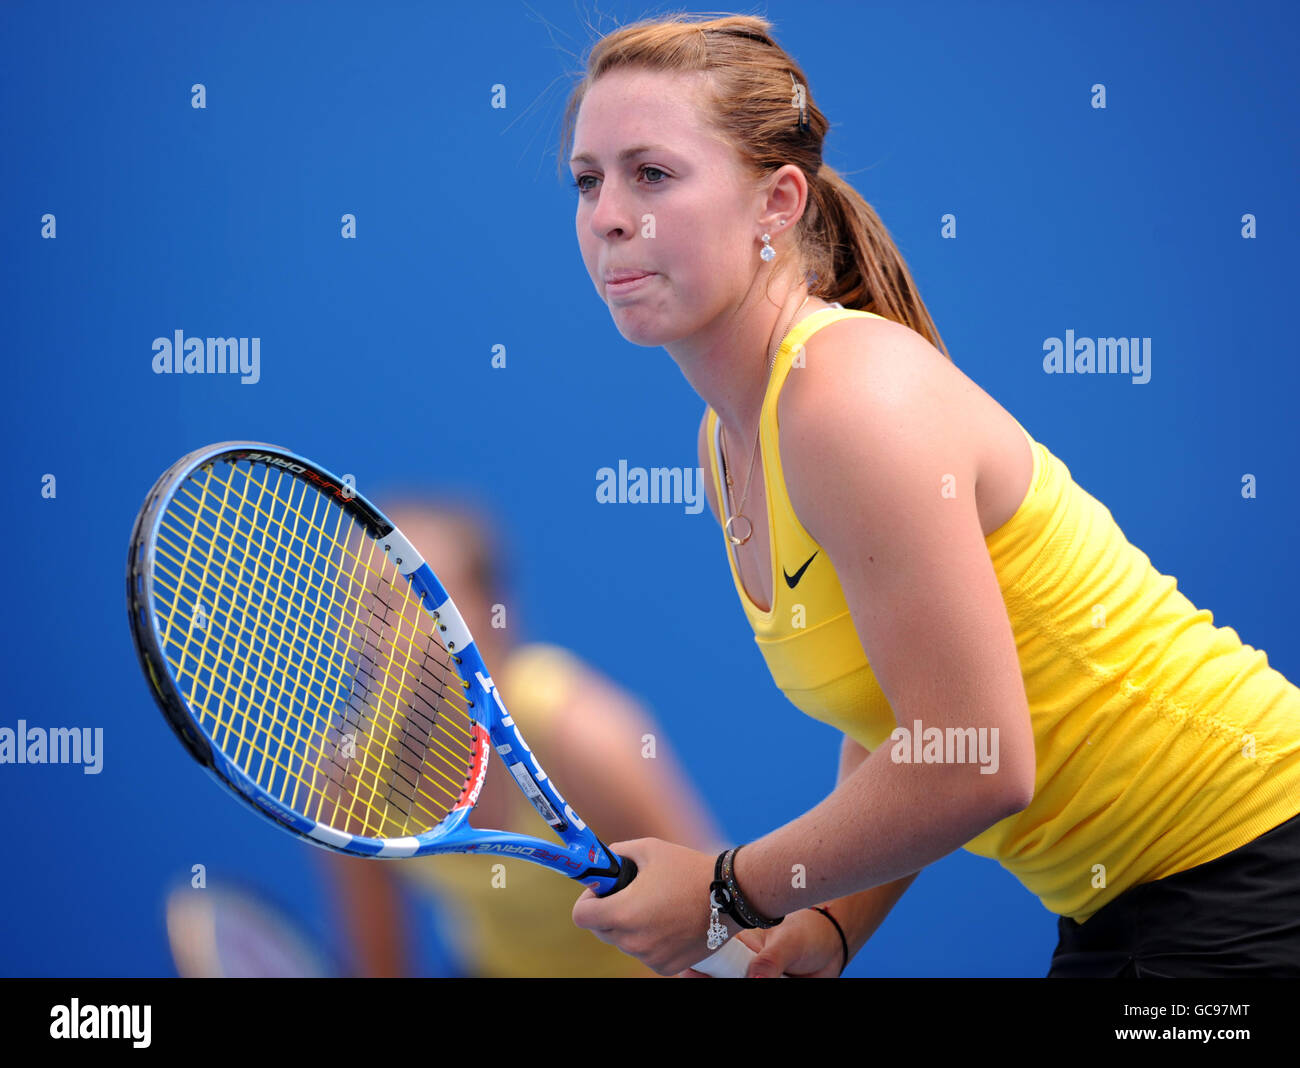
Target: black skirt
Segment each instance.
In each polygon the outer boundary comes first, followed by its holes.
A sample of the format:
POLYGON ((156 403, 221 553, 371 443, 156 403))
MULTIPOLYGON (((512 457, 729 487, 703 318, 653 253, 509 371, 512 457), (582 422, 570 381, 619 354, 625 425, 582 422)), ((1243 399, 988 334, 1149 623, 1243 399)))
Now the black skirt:
POLYGON ((1164 878, 1132 887, 1101 908, 1082 926, 1068 917, 1058 917, 1058 941, 1047 978, 1110 977, 1300 977, 1300 818, 1299 814, 1219 858, 1164 878))

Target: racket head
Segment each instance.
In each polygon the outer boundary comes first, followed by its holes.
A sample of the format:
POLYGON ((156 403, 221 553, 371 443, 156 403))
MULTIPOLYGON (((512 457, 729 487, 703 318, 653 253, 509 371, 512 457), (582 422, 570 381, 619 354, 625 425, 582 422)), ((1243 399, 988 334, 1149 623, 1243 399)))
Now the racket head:
POLYGON ((487 675, 467 627, 434 574, 383 513, 350 485, 304 457, 267 443, 232 440, 198 449, 174 463, 151 488, 133 528, 126 569, 130 629, 143 671, 167 721, 190 753, 222 784, 278 825, 328 848, 363 856, 409 856, 433 851, 461 828, 482 787, 491 746, 485 696, 475 672, 487 675), (423 606, 426 599, 441 607, 441 624, 423 606), (408 577, 419 569, 418 588, 408 577))
POLYGON ((554 787, 509 716, 459 610, 418 552, 386 516, 352 486, 306 458, 265 442, 232 441, 197 449, 164 471, 147 496, 131 533, 126 576, 130 628, 141 666, 164 716, 189 752, 225 787, 280 827, 326 848, 368 857, 406 857, 432 853, 484 851, 528 860, 583 882, 599 895, 617 892, 636 876, 635 864, 612 853, 586 826, 554 787), (516 782, 564 844, 468 826, 468 813, 479 796, 494 745, 516 782))

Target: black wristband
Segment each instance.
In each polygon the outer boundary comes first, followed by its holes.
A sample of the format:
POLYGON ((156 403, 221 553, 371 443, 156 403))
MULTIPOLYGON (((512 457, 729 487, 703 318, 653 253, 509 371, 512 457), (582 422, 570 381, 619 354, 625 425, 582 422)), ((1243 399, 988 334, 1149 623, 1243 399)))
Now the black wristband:
POLYGON ((710 900, 713 905, 730 916, 743 928, 771 928, 783 922, 783 917, 769 918, 756 910, 744 897, 736 881, 734 873, 734 858, 740 847, 736 847, 720 853, 715 863, 715 880, 710 885, 710 900))
POLYGON ((841 927, 827 908, 820 906, 812 906, 813 910, 821 913, 833 924, 839 936, 841 942, 843 953, 843 962, 840 972, 841 976, 847 966, 849 955, 846 937, 841 927))

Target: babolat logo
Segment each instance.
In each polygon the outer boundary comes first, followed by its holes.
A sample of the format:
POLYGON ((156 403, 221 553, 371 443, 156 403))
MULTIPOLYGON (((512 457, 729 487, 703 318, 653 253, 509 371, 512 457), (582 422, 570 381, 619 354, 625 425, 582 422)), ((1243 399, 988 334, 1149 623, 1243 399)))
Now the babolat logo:
POLYGON ((345 475, 342 483, 330 479, 309 468, 285 458, 256 452, 236 453, 232 459, 264 463, 297 475, 326 491, 330 492, 335 498, 344 501, 352 501, 356 496, 355 482, 350 475, 345 475))
POLYGON ((553 851, 540 847, 495 842, 497 843, 480 843, 475 847, 476 851, 493 852, 514 855, 534 857, 539 860, 554 863, 562 863, 568 868, 578 869, 581 865, 572 859, 567 853, 553 851))
POLYGON ((243 453, 238 458, 250 461, 261 462, 283 468, 295 473, 305 473, 306 468, 281 457, 258 453, 243 453))
POLYGON ((474 805, 477 801, 484 782, 488 766, 490 747, 489 739, 485 736, 481 739, 479 757, 479 770, 469 796, 469 804, 474 805))

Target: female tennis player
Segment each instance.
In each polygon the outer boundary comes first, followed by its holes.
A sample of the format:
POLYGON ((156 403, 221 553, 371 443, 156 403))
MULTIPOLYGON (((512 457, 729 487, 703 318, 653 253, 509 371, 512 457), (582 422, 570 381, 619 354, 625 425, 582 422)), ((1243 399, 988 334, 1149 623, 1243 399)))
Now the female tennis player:
MULTIPOLYGON (((629 889, 601 900, 585 892, 572 918, 663 974, 682 974, 719 940, 738 935, 759 952, 749 975, 837 976, 922 868, 959 847, 1001 862, 1060 919, 1049 976, 1300 976, 1300 692, 1230 628, 1214 626, 1122 533, 1107 508, 1074 482, 1067 466, 953 364, 899 252, 872 208, 821 159, 827 123, 798 65, 773 40, 761 17, 640 22, 597 41, 565 115, 564 146, 577 189, 576 230, 584 262, 622 335, 637 346, 663 345, 706 405, 698 447, 738 595, 776 684, 801 711, 844 731, 837 787, 822 803, 781 828, 716 857, 653 838, 611 844, 640 867, 629 889)), ((744 708, 715 729, 746 731, 744 708)))

